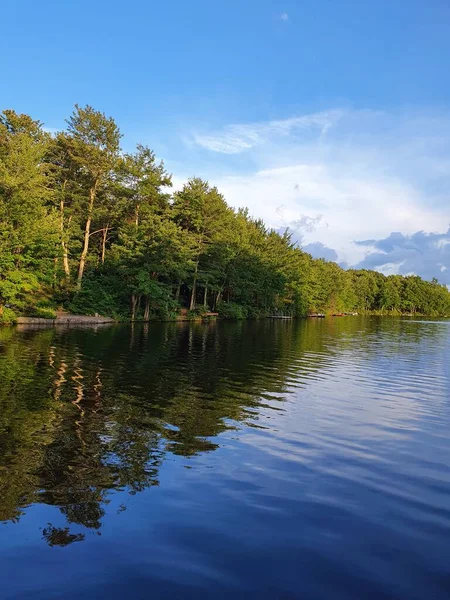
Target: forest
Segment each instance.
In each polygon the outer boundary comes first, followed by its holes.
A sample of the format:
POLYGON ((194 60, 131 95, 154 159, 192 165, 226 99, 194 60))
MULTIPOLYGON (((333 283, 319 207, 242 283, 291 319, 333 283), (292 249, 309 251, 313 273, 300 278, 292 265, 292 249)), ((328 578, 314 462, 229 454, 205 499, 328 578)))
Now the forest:
POLYGON ((213 311, 223 318, 259 318, 274 314, 305 316, 312 313, 358 312, 362 313, 450 315, 450 292, 434 278, 430 283, 417 276, 386 275, 368 270, 343 269, 334 262, 314 258, 293 242, 289 231, 280 234, 249 214, 246 209, 232 209, 216 187, 198 177, 191 178, 180 190, 172 191, 171 176, 149 147, 139 144, 133 154, 121 151, 121 132, 114 119, 92 108, 76 105, 64 131, 50 134, 40 121, 11 110, 4 110, 0 117, 0 323, 12 323, 21 315, 53 318, 59 308, 78 314, 99 314, 121 320, 169 320, 177 318, 183 308, 188 319, 213 311))

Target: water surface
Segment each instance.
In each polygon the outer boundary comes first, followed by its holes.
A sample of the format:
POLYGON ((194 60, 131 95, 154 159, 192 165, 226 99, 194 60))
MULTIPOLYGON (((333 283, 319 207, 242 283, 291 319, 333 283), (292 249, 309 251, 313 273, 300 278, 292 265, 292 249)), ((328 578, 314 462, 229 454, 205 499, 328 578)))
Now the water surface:
POLYGON ((400 599, 449 598, 450 587, 450 322, 348 317, 340 319, 100 327, 96 329, 0 329, 0 546, 1 598, 217 598, 400 599))

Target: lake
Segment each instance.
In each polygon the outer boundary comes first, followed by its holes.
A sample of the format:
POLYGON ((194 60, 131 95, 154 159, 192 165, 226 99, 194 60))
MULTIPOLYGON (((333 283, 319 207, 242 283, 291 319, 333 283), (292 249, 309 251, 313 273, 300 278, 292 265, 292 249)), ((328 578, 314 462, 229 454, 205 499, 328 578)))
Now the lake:
POLYGON ((450 589, 450 321, 349 317, 319 320, 121 325, 92 328, 0 329, 0 544, 1 598, 171 598, 448 599, 450 589))

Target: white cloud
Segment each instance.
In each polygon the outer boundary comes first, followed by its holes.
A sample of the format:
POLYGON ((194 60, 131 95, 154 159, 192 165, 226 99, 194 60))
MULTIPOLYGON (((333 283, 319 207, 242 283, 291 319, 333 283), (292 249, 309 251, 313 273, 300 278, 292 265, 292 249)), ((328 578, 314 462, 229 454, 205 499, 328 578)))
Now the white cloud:
POLYGON ((227 176, 215 183, 233 206, 247 206, 252 214, 263 218, 268 225, 276 227, 287 226, 298 232, 297 222, 306 215, 310 220, 320 219, 324 224, 312 230, 300 228, 304 242, 320 242, 335 249, 343 261, 355 262, 366 253, 353 244, 353 240, 371 237, 374 231, 377 238, 394 230, 400 230, 410 233, 421 227, 433 230, 440 226, 442 217, 422 206, 415 190, 410 186, 395 180, 370 177, 362 172, 361 178, 349 177, 345 172, 337 173, 332 167, 300 164, 288 167, 261 170, 250 176, 227 176), (273 208, 281 202, 284 206, 281 218, 273 208), (299 185, 299 192, 293 188, 297 181, 299 185))
MULTIPOLYGON (((387 238, 393 230, 410 236, 419 231, 441 231, 446 229, 449 220, 450 158, 450 116, 445 114, 392 114, 376 111, 361 111, 335 109, 265 122, 228 125, 219 130, 190 134, 191 146, 195 151, 195 173, 202 173, 223 192, 228 202, 236 207, 247 206, 252 214, 263 218, 268 225, 278 229, 288 225, 305 244, 321 244, 336 251, 340 261, 356 264, 373 252, 374 248, 354 244, 354 240, 369 239, 377 240, 387 238)), ((388 264, 379 266, 389 272, 396 268, 388 264)))
POLYGON ((321 112, 283 120, 277 120, 261 123, 234 125, 229 125, 218 131, 207 133, 193 133, 191 142, 213 152, 228 154, 238 154, 257 146, 267 143, 275 137, 283 137, 287 139, 292 135, 305 134, 308 130, 318 132, 323 136, 329 129, 341 117, 341 111, 335 110, 333 111, 321 112))
POLYGON ((285 22, 289 20, 289 15, 285 12, 284 12, 280 15, 280 19, 285 22))

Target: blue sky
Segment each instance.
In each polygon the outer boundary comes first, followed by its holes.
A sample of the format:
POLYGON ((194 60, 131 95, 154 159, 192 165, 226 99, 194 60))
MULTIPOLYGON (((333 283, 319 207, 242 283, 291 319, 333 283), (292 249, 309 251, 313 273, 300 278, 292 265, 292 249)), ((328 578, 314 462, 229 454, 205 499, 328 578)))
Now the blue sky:
POLYGON ((61 129, 75 102, 88 103, 115 117, 124 135, 123 146, 128 151, 139 141, 149 145, 164 159, 178 186, 193 173, 210 179, 234 206, 248 205, 252 213, 276 228, 290 227, 297 239, 309 250, 346 263, 370 266, 388 272, 418 272, 427 278, 435 275, 450 285, 450 68, 450 3, 446 0, 299 0, 155 1, 131 0, 127 3, 112 1, 15 0, 2 6, 0 45, 3 59, 0 87, 1 108, 12 107, 42 120, 49 129, 61 129))

